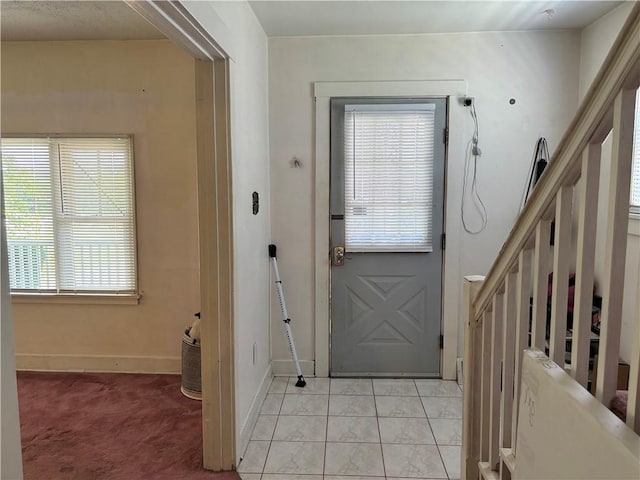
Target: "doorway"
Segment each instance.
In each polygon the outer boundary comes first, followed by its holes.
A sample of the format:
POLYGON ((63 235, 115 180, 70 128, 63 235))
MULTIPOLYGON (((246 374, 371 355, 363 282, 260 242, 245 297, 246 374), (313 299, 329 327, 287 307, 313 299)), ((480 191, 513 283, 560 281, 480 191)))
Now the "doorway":
POLYGON ((343 97, 331 99, 331 179, 330 202, 331 273, 330 290, 331 338, 331 376, 404 376, 439 377, 441 372, 442 279, 446 129, 447 121, 447 100, 442 98, 343 97))
MULTIPOLYGON (((99 33, 106 30, 108 34, 121 35, 123 28, 110 28, 107 19, 114 18, 122 25, 126 17, 138 18, 128 6, 147 19, 164 36, 183 49, 192 57, 192 62, 180 68, 181 72, 195 71, 197 97, 191 100, 197 102, 197 111, 192 113, 197 130, 197 157, 198 189, 197 205, 201 215, 200 221, 193 224, 198 227, 196 246, 208 246, 206 254, 199 254, 196 289, 199 280, 201 291, 202 322, 203 390, 202 416, 204 467, 213 470, 232 470, 235 464, 235 414, 234 409, 233 318, 232 299, 233 271, 231 205, 231 171, 229 141, 229 80, 228 57, 179 2, 155 2, 150 0, 130 3, 110 2, 84 9, 93 15, 101 13, 99 33)), ((10 303, 8 285, 4 278, 1 282, 3 298, 2 303, 3 374, 2 378, 3 396, 10 399, 6 406, 18 419, 15 380, 5 390, 6 378, 16 378, 12 352, 5 344, 11 343, 10 303), (11 356, 11 363, 3 360, 11 356)), ((126 357, 128 367, 103 356, 98 364, 92 364, 91 368, 96 371, 118 370, 149 371, 149 361, 141 364, 138 356, 126 357)), ((171 363, 165 361, 165 357, 153 356, 150 361, 160 371, 179 371, 179 356, 168 357, 171 363)), ((20 468, 20 439, 17 425, 11 441, 3 442, 3 455, 10 445, 15 448, 16 469, 20 468)), ((61 2, 56 8, 74 10, 71 19, 80 19, 83 27, 90 22, 77 12, 84 5, 61 2)), ((185 124, 190 117, 173 112, 173 115, 158 115, 163 118, 182 118, 185 124)), ((84 121, 77 121, 62 131, 76 131, 78 125, 89 125, 84 121)), ((136 112, 126 118, 132 122, 143 117, 136 112)), ((124 104, 135 109, 132 93, 124 104)), ((117 131, 129 130, 129 123, 121 122, 117 131)), ((173 131, 164 138, 184 138, 173 131)), ((146 76, 162 80, 163 76, 148 72, 146 76)), ((160 277, 152 273, 145 276, 146 281, 160 277)), ((138 96, 145 96, 145 90, 136 86, 138 96)), ((169 299, 169 295, 156 294, 155 299, 169 299)), ((106 128, 103 123, 90 132, 101 131, 106 128)), ((145 31, 138 23, 133 22, 136 30, 145 31)), ((168 185, 174 182, 157 181, 157 185, 168 185)), ((167 104, 167 95, 156 95, 167 104)), ((155 264, 163 263, 145 253, 155 264)), ((144 301, 149 305, 152 295, 148 294, 144 301)), ((69 355, 73 361, 78 361, 78 355, 69 355)), ((3 7, 3 26, 7 18, 3 7)), ((37 28, 40 34, 45 35, 44 28, 37 28)), ((59 11, 57 27, 63 12, 59 11)), ((148 27, 144 20, 138 19, 141 24, 148 27)), ((183 326, 180 319, 177 333, 183 326)), ((160 234, 146 237, 161 238, 160 234)), ((27 33, 35 29, 21 29, 27 33)), ((142 322, 128 322, 131 326, 142 322)), ((89 102, 78 102, 83 104, 94 105, 89 102)), ((137 191, 142 196, 144 188, 137 191)), ((125 315, 113 315, 116 319, 125 315)), ((42 5, 45 10, 52 6, 42 5)), ((76 40, 99 40, 93 38, 76 40)), ((30 127, 35 131, 41 127, 30 127)), ((154 250, 148 247, 145 252, 154 250)), ((61 366, 63 370, 71 367, 61 366)))

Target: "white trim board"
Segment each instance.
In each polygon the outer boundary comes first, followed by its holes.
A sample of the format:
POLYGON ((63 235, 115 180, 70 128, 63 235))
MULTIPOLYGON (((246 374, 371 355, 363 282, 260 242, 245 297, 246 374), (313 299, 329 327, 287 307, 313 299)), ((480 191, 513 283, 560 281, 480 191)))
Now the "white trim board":
POLYGON ((180 374, 181 370, 181 357, 136 356, 75 355, 42 354, 16 354, 16 370, 43 371, 121 373, 147 373, 180 374))
MULTIPOLYGON (((295 366, 292 360, 273 360, 271 361, 274 376, 295 376, 297 375, 295 366)), ((311 377, 315 376, 314 367, 314 362, 306 360, 299 361, 302 372, 305 377, 311 377)))
POLYGON ((124 0, 130 7, 153 25, 174 44, 183 48, 195 58, 212 60, 217 59, 222 59, 230 55, 231 45, 229 30, 210 5, 198 5, 199 2, 165 2, 130 0, 124 0), (207 20, 208 25, 202 26, 194 17, 207 20), (226 51, 216 40, 223 40, 227 46, 226 51), (217 32, 215 40, 208 32, 217 32))
POLYGON ((0 478, 4 479, 23 480, 23 473, 21 439, 15 360, 14 335, 10 294, 6 232, 2 178, 0 177, 0 316, 0 403, 2 407, 0 413, 0 478))
POLYGON ((250 406, 249 411, 240 428, 237 435, 236 458, 236 465, 239 465, 245 453, 259 415, 261 408, 269 389, 273 378, 273 373, 270 365, 262 379, 261 384, 250 406))
POLYGON ((441 367, 442 378, 456 379, 456 360, 458 353, 458 328, 462 295, 462 280, 459 255, 461 238, 460 205, 460 196, 448 196, 446 192, 453 183, 462 183, 465 142, 456 141, 465 137, 465 109, 456 99, 467 94, 466 80, 444 80, 363 82, 318 82, 314 83, 315 107, 315 246, 314 252, 315 330, 315 374, 321 378, 329 375, 329 274, 330 270, 329 249, 330 118, 330 98, 335 97, 366 96, 401 97, 451 97, 448 114, 448 128, 451 141, 446 149, 445 212, 444 230, 447 234, 447 249, 445 250, 443 272, 442 332, 444 336, 441 367))
POLYGON ((635 215, 630 215, 629 221, 628 234, 634 236, 640 236, 640 217, 635 215))

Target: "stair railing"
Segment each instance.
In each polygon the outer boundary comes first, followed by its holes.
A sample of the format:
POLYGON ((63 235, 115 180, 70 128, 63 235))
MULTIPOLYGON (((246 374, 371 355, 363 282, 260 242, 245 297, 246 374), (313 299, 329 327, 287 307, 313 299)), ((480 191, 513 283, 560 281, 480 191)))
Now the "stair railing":
MULTIPOLYGON (((523 350, 530 346, 548 353, 549 358, 569 371, 572 377, 586 388, 588 382, 599 186, 602 143, 611 134, 612 149, 605 228, 604 267, 600 281, 602 293, 601 325, 597 367, 596 398, 608 407, 616 393, 627 244, 636 91, 640 85, 640 7, 638 3, 634 8, 549 164, 486 277, 466 277, 465 286, 464 414, 463 419, 462 478, 511 478, 517 457, 516 444, 523 350), (573 258, 575 262, 575 289, 570 367, 565 366, 567 325, 568 281, 573 258), (577 224, 577 243, 572 242, 574 189, 577 224), (548 281, 553 271, 550 322, 548 326, 548 281)), ((631 361, 626 423, 640 435, 640 311, 638 307, 634 327, 634 344, 631 361)))

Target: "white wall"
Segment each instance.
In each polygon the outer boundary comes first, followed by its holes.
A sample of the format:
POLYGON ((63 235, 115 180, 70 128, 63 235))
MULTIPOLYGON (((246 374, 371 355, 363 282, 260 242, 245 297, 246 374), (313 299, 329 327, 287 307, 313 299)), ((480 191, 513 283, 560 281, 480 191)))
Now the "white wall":
MULTIPOLYGON (((634 5, 634 2, 626 2, 621 5, 583 30, 581 36, 580 98, 586 94, 629 14, 634 5)), ((632 326, 638 300, 638 265, 640 265, 640 219, 630 219, 630 225, 627 249, 627 266, 625 274, 625 286, 623 306, 620 357, 624 361, 629 361, 631 356, 633 333, 632 326)), ((603 263, 606 229, 607 201, 609 189, 611 150, 612 145, 609 137, 603 144, 601 168, 600 191, 598 209, 598 229, 596 245, 595 271, 596 281, 596 292, 601 293, 600 280, 603 274, 603 263)))
MULTIPOLYGON (((468 94, 476 97, 480 126, 480 144, 483 152, 478 173, 479 189, 489 213, 489 227, 480 235, 472 237, 462 232, 459 213, 462 184, 461 172, 464 158, 449 158, 447 224, 448 246, 458 245, 446 253, 453 256, 456 271, 447 273, 457 277, 453 292, 445 292, 445 299, 453 313, 447 322, 461 322, 462 275, 487 273, 516 218, 536 139, 543 134, 553 151, 576 109, 580 51, 580 34, 575 32, 508 32, 460 34, 339 37, 284 37, 269 39, 269 106, 272 202, 272 236, 279 249, 279 262, 297 347, 302 361, 314 361, 314 204, 314 132, 313 83, 317 81, 358 81, 463 79, 468 83, 468 94), (295 155, 302 161, 302 169, 291 168, 290 160, 295 155), (508 103, 511 97, 516 100, 515 106, 508 103)), ((289 356, 285 336, 280 334, 281 320, 277 302, 271 302, 273 360, 287 361, 289 356)), ((467 116, 465 135, 451 138, 450 142, 466 143, 471 133, 471 122, 467 116)), ((462 332, 460 328, 458 341, 461 354, 462 332)))
POLYGON ((235 356, 237 455, 241 456, 253 426, 253 422, 271 377, 269 333, 269 262, 267 246, 270 242, 269 217, 268 115, 267 94, 267 38, 248 3, 244 2, 183 2, 189 11, 230 56, 231 124, 231 143, 233 191, 235 330, 235 356), (260 193, 260 212, 255 217, 251 212, 252 191, 260 193), (253 344, 257 347, 257 359, 253 362, 253 344))

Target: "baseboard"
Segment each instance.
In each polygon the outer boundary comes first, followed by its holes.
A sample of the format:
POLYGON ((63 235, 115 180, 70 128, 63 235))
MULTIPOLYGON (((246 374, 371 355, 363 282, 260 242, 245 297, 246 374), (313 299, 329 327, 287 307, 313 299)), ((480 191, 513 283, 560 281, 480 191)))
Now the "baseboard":
MULTIPOLYGON (((296 370, 294 364, 292 360, 273 360, 272 362, 273 376, 296 376, 296 370)), ((315 374, 315 368, 314 361, 300 361, 300 367, 304 376, 313 377, 315 374)))
POLYGON ((461 358, 457 358, 456 365, 457 378, 457 382, 461 387, 462 389, 463 381, 463 358, 459 357, 461 358))
POLYGON ((62 371, 118 373, 160 373, 179 374, 181 370, 181 357, 154 357, 82 355, 34 354, 16 354, 16 370, 43 371, 62 371))
POLYGON ((259 388, 252 402, 248 413, 241 425, 238 437, 236 452, 236 465, 238 465, 244 454, 250 440, 251 435, 259 415, 261 407, 268 392, 273 376, 272 368, 270 365, 263 377, 259 388))

